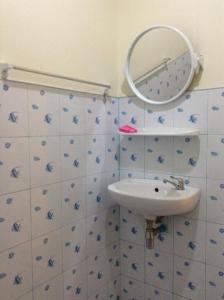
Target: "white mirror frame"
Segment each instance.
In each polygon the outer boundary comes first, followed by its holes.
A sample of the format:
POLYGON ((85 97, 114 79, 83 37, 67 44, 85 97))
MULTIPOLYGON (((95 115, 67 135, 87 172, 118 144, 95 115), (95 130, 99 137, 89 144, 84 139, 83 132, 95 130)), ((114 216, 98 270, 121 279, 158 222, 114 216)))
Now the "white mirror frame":
POLYGON ((166 25, 156 25, 149 28, 141 33, 135 38, 128 51, 127 57, 126 60, 124 72, 130 87, 134 93, 137 97, 145 102, 152 104, 159 105, 166 104, 171 102, 182 96, 185 91, 187 90, 191 83, 195 74, 199 72, 200 66, 200 60, 198 55, 194 52, 193 47, 190 41, 184 33, 175 27, 174 26, 166 25), (181 36, 186 43, 189 50, 190 55, 191 59, 191 70, 187 81, 185 85, 179 93, 173 97, 167 100, 161 101, 156 101, 152 99, 149 99, 140 93, 138 89, 136 87, 131 76, 129 71, 130 69, 130 63, 132 54, 135 46, 142 37, 149 32, 154 30, 156 29, 160 29, 163 28, 168 29, 174 31, 181 36))

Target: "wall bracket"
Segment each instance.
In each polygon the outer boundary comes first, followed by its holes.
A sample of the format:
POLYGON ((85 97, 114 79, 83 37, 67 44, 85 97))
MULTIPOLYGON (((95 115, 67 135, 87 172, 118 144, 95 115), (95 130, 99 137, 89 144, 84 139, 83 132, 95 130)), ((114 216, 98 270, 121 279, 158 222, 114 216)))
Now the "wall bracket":
POLYGON ((14 68, 10 65, 6 63, 0 63, 0 77, 1 75, 0 79, 4 80, 7 79, 8 75, 8 71, 11 69, 12 69, 14 68))

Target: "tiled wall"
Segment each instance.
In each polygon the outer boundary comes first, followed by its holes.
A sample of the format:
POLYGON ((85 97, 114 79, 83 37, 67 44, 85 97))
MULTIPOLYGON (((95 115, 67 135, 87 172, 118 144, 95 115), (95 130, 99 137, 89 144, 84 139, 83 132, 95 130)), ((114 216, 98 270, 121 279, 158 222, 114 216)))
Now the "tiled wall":
POLYGON ((28 86, 2 83, 0 95, 0 184, 0 284, 1 297, 5 300, 71 300, 118 299, 120 289, 120 246, 121 248, 121 300, 179 300, 183 299, 202 300, 224 299, 224 165, 224 90, 220 89, 197 91, 185 94, 182 98, 173 104, 160 107, 151 106, 133 98, 112 99, 105 103, 96 97, 82 94, 71 95, 53 90, 43 90, 28 86), (169 231, 158 236, 153 250, 147 250, 144 246, 144 218, 122 208, 120 214, 120 233, 121 239, 119 243, 119 208, 106 196, 106 188, 109 183, 119 179, 118 165, 119 139, 116 133, 118 122, 118 110, 121 125, 130 124, 140 127, 157 126, 198 127, 201 133, 199 137, 150 137, 120 138, 120 177, 163 178, 173 174, 183 176, 186 184, 200 187, 202 191, 200 204, 195 211, 185 216, 171 217, 166 219, 169 231))
POLYGON ((0 299, 5 300, 71 300, 116 299, 119 294, 120 255, 119 236, 119 208, 107 197, 106 188, 109 183, 118 180, 118 155, 119 139, 116 134, 118 119, 118 104, 116 99, 110 99, 105 103, 100 99, 89 95, 60 93, 56 90, 44 90, 28 86, 1 83, 0 88, 0 299))
POLYGON ((154 250, 149 250, 144 247, 144 218, 122 207, 120 214, 121 225, 121 270, 122 278, 121 282, 122 300, 182 300, 186 299, 199 300, 217 300, 224 299, 224 89, 212 89, 187 93, 179 100, 173 104, 159 107, 151 106, 133 98, 122 98, 119 102, 120 125, 130 124, 140 127, 156 126, 199 127, 201 136, 195 137, 123 137, 120 144, 120 178, 132 177, 162 179, 172 174, 184 177, 186 185, 200 187, 202 194, 199 206, 192 212, 186 215, 170 217, 165 220, 168 225, 168 233, 157 235, 154 250))

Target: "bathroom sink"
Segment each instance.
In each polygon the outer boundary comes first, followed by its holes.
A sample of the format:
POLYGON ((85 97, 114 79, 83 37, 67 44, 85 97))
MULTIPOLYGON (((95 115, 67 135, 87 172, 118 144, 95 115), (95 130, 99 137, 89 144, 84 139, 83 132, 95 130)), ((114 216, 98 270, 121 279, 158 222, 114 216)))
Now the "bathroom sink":
POLYGON ((157 180, 141 179, 125 179, 118 182, 116 182, 108 186, 108 190, 113 200, 119 204, 142 215, 147 219, 159 216, 163 216, 176 215, 187 213, 193 210, 197 204, 200 198, 200 189, 192 187, 187 186, 184 190, 176 190, 172 185, 166 184, 161 181, 157 180))

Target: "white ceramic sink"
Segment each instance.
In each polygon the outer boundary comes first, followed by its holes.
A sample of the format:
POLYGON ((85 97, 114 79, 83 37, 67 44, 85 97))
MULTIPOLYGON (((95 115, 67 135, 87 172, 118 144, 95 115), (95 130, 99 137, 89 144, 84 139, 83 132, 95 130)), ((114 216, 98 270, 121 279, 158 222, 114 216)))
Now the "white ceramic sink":
POLYGON ((119 204, 142 215, 146 218, 150 218, 158 216, 165 216, 182 214, 187 213, 193 210, 197 204, 200 198, 200 189, 192 187, 186 186, 184 190, 177 190, 169 184, 166 184, 161 181, 157 180, 141 179, 126 179, 112 184, 108 186, 108 190, 113 200, 119 204))

